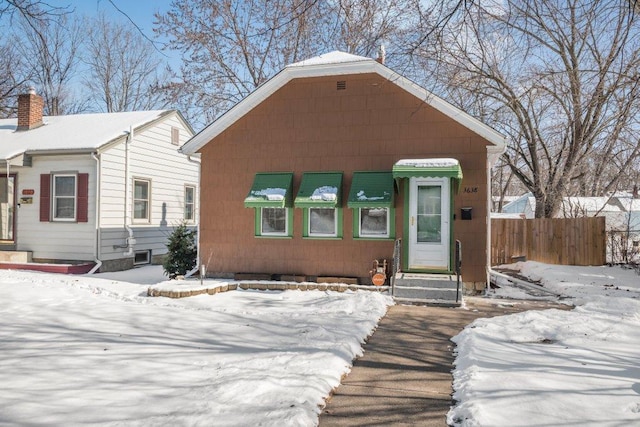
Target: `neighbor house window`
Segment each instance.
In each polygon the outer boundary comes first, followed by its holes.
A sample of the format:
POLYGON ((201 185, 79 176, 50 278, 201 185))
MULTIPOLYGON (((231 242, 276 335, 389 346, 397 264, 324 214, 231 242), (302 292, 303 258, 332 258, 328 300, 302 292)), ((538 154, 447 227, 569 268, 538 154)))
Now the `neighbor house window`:
POLYGON ((191 186, 185 186, 185 195, 184 220, 191 222, 195 220, 195 187, 191 186))
POLYGON ((135 220, 143 220, 150 221, 150 180, 134 179, 133 206, 133 216, 135 220))
POLYGON ((76 208, 77 202, 76 198, 77 190, 77 178, 75 174, 53 174, 53 219, 59 221, 76 221, 76 208))
POLYGON ((151 262, 151 252, 150 250, 147 250, 143 251, 136 251, 134 254, 134 265, 150 264, 151 262))

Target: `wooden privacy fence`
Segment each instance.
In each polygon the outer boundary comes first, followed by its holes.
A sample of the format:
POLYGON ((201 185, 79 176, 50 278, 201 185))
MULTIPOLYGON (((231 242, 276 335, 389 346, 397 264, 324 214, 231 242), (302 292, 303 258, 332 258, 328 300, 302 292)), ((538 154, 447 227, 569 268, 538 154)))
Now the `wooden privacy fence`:
POLYGON ((514 262, 520 257, 524 257, 529 260, 562 265, 603 265, 606 261, 606 234, 604 217, 587 217, 583 218, 523 219, 491 219, 491 264, 495 265, 514 262))

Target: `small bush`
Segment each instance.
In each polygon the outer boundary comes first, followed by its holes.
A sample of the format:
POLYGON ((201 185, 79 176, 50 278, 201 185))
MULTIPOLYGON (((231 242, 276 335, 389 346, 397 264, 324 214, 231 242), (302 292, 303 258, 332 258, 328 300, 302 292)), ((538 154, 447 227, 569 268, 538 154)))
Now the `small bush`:
POLYGON ((163 264, 164 273, 173 279, 180 275, 184 275, 195 267, 197 262, 196 231, 188 229, 185 223, 181 223, 178 227, 176 227, 170 236, 167 246, 169 252, 163 264))

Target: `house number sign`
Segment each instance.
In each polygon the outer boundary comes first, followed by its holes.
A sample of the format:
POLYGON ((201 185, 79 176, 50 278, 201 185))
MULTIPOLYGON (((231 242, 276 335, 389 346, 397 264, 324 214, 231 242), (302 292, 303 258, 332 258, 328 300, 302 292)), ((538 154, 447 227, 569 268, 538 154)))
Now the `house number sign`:
POLYGON ((23 189, 22 191, 22 195, 33 195, 35 194, 35 190, 33 189, 23 189))
POLYGON ((468 194, 478 193, 478 187, 476 186, 474 187, 464 187, 464 193, 470 193, 468 194))

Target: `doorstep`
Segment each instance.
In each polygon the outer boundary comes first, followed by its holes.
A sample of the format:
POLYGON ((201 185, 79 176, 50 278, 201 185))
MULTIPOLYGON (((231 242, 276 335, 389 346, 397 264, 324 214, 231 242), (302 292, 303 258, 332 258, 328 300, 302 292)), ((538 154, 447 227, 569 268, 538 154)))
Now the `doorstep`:
POLYGON ((0 262, 0 269, 13 270, 25 270, 51 273, 66 274, 86 274, 97 264, 90 262, 79 264, 62 264, 40 263, 36 263, 4 262, 0 262))

